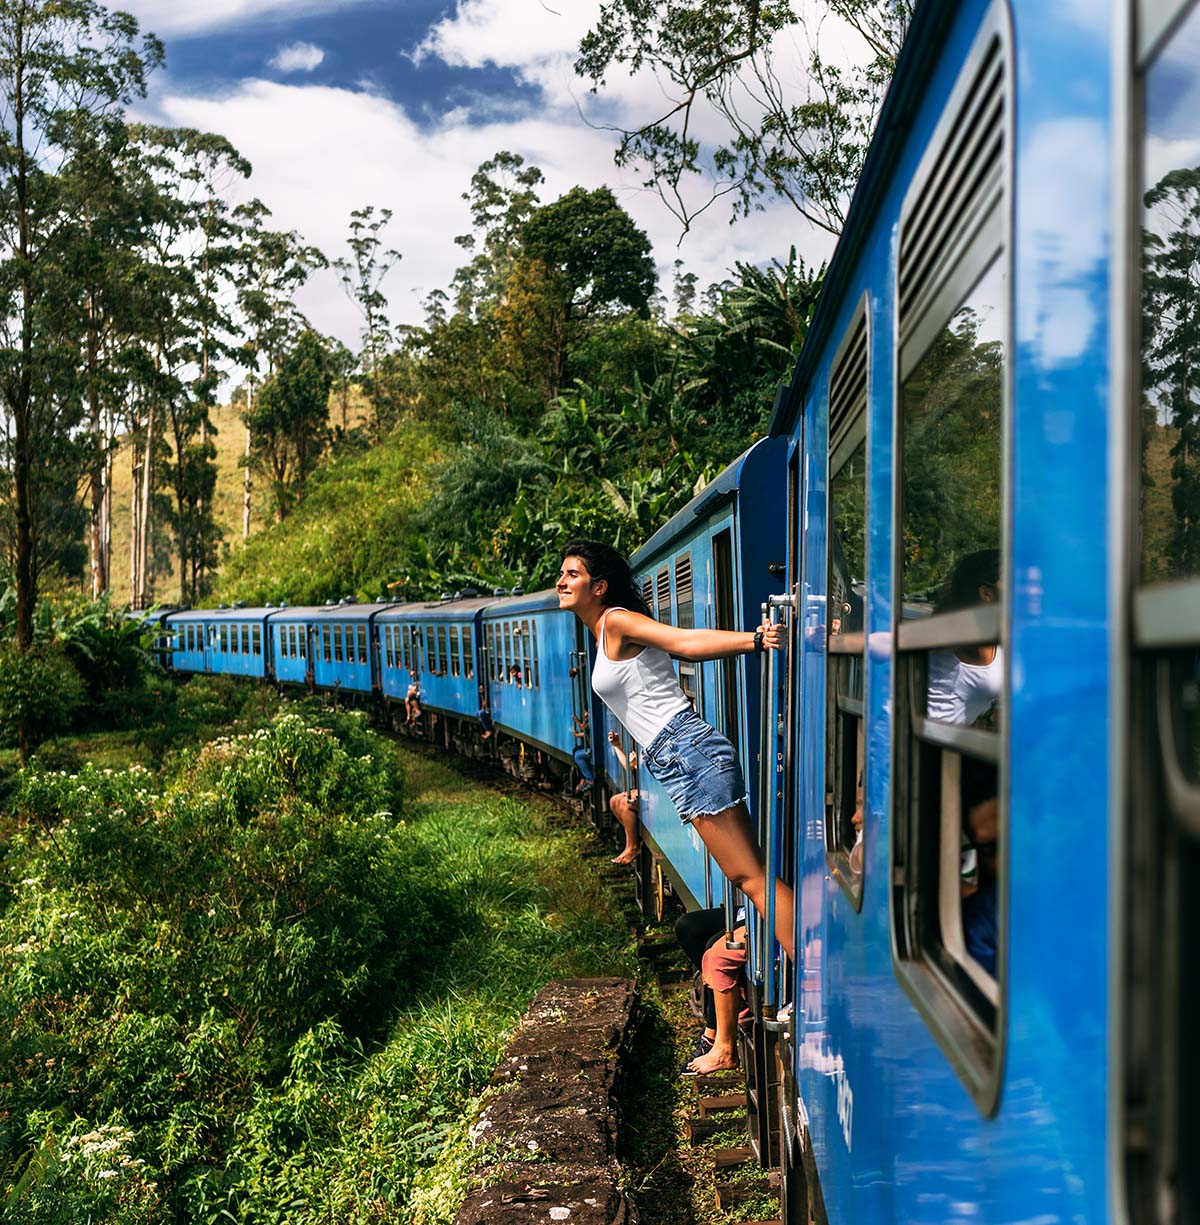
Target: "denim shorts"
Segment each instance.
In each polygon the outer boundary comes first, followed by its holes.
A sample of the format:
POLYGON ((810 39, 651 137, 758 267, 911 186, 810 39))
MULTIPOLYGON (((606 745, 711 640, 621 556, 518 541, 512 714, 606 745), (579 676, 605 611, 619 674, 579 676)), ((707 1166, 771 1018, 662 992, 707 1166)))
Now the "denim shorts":
POLYGON ((645 750, 644 761, 652 777, 666 790, 685 824, 697 817, 717 814, 748 798, 740 762, 736 750, 729 740, 691 710, 684 710, 673 716, 645 750))

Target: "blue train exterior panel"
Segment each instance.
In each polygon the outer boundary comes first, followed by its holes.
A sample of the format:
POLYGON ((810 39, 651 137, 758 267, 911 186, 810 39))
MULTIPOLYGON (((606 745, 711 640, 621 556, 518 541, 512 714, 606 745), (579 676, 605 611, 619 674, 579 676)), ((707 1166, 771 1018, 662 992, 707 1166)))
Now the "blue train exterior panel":
POLYGON ((500 599, 490 603, 481 616, 481 629, 489 704, 497 728, 543 749, 570 764, 577 744, 572 716, 581 716, 580 656, 585 650, 581 628, 574 614, 560 610, 556 593, 549 590, 525 596, 500 599))
POLYGON ((265 643, 265 625, 270 609, 237 609, 198 610, 171 614, 167 620, 175 636, 172 666, 180 672, 207 672, 259 678, 268 678, 268 654, 265 643))
POLYGON ((323 608, 314 613, 310 620, 309 661, 314 684, 319 689, 368 693, 373 692, 372 624, 376 616, 391 606, 383 604, 337 605, 323 608))
POLYGON ((388 700, 402 702, 415 678, 420 687, 422 706, 444 713, 473 719, 479 707, 479 622, 481 610, 491 602, 485 599, 472 598, 436 603, 418 603, 389 608, 377 620, 383 694, 388 700))

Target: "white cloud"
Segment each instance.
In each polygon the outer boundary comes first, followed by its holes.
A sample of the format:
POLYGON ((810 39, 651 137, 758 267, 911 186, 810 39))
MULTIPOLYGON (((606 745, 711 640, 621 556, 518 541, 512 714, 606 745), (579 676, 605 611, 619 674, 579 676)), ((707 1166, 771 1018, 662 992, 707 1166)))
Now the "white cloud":
MULTIPOLYGON (((592 189, 606 182, 653 242, 663 290, 669 293, 671 264, 678 255, 703 285, 723 279, 736 260, 760 263, 774 256, 783 258, 794 242, 811 263, 827 257, 832 245, 825 236, 811 236, 790 206, 776 205, 731 228, 720 205, 704 214, 677 249, 678 227, 655 195, 623 180, 613 165, 611 135, 580 125, 577 117, 546 113, 469 123, 460 116, 429 129, 414 122, 402 107, 372 92, 248 79, 221 96, 189 95, 172 89, 170 79, 156 101, 159 120, 227 134, 255 168, 243 192, 261 197, 273 211, 272 227, 298 231, 332 258, 344 253, 350 211, 368 204, 391 208, 395 214, 385 242, 403 254, 384 286, 395 322, 420 322, 420 301, 432 290, 445 287, 464 256, 452 238, 470 228, 467 206, 461 197, 475 168, 502 148, 517 152, 546 172, 542 198, 550 201, 576 184, 592 189)), ((320 329, 357 346, 359 319, 331 273, 315 274, 299 302, 320 329)))
POLYGON ((325 53, 323 49, 311 43, 305 42, 297 42, 281 48, 269 62, 271 66, 284 73, 290 73, 300 71, 312 71, 324 61, 325 53))
POLYGON ((290 20, 311 14, 323 14, 369 0, 104 0, 108 7, 129 12, 137 18, 143 31, 153 33, 163 38, 200 34, 265 18, 286 18, 290 20))

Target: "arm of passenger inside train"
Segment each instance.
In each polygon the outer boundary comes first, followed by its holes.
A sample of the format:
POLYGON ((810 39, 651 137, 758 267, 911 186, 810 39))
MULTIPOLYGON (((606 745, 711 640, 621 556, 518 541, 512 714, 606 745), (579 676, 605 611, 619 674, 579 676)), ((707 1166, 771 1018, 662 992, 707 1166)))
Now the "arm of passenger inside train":
MULTIPOLYGON (((605 635, 609 651, 618 658, 632 658, 640 647, 656 647, 679 659, 699 661, 730 657, 755 652, 758 630, 745 632, 701 629, 682 629, 661 623, 630 610, 614 609, 605 618, 605 635)), ((762 629, 762 649, 777 649, 782 646, 784 629, 781 623, 772 624, 764 622, 762 629)))

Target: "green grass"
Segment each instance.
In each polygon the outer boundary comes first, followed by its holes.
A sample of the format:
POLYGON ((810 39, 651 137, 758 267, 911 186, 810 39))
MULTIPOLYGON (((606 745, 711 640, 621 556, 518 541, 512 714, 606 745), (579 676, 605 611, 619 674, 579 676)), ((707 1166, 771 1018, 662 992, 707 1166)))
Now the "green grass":
POLYGON ((404 815, 439 865, 440 882, 468 904, 462 936, 415 981, 410 999, 400 1001, 389 1040, 348 1075, 337 1092, 337 1128, 324 1152, 311 1154, 322 1173, 312 1183, 322 1188, 322 1202, 306 1220, 393 1221, 416 1225, 439 1225, 452 1221, 466 1189, 470 1165, 468 1127, 479 1096, 532 996, 547 982, 558 977, 631 975, 636 971, 633 944, 610 895, 593 872, 579 869, 590 836, 580 829, 556 827, 554 808, 534 795, 499 795, 448 760, 401 746, 408 796, 404 815))

